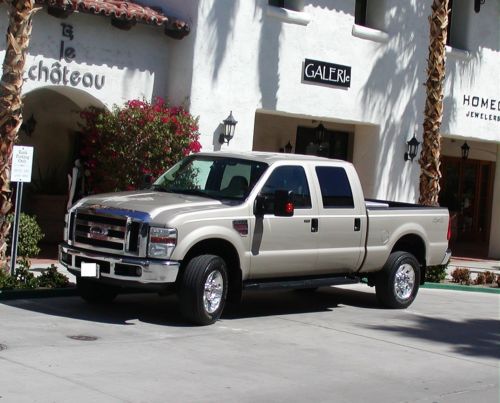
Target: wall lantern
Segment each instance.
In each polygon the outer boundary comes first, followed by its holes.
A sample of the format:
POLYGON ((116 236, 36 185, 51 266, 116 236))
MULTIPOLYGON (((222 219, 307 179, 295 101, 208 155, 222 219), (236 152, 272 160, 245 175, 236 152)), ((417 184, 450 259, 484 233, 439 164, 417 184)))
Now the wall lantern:
POLYGON ((324 142, 326 130, 323 124, 321 123, 316 127, 315 131, 316 143, 319 144, 323 143, 324 142))
POLYGON ((481 12, 480 11, 480 7, 485 4, 485 0, 474 0, 474 11, 477 13, 481 12))
POLYGON ((412 163, 417 154, 418 147, 420 143, 416 138, 414 134, 412 138, 412 139, 406 142, 407 144, 407 150, 404 155, 404 160, 407 161, 411 159, 412 163))
POLYGON ((468 145, 466 141, 465 141, 461 147, 462 160, 463 158, 464 160, 468 159, 470 147, 468 145))
POLYGON ((285 154, 286 153, 291 153, 293 147, 291 143, 290 142, 289 140, 288 142, 284 147, 285 154))
POLYGON ((37 122, 33 114, 27 119, 28 120, 21 124, 20 130, 24 131, 30 138, 36 127, 37 122))
POLYGON ((230 140, 234 137, 235 127, 238 122, 233 118, 232 111, 231 111, 229 115, 223 122, 224 128, 224 132, 219 134, 219 143, 221 144, 225 143, 229 144, 230 140))

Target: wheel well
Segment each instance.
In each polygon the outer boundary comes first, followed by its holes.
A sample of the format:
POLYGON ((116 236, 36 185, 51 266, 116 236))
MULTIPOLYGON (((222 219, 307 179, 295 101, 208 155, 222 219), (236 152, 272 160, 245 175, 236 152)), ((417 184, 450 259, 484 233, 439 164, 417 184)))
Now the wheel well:
POLYGON ((235 301, 241 299, 242 283, 242 275, 239 256, 234 246, 228 241, 221 239, 209 239, 201 241, 193 246, 184 257, 181 264, 181 272, 193 257, 206 254, 219 256, 225 261, 228 273, 228 301, 235 301))
POLYGON ((397 241, 392 250, 391 253, 393 252, 402 251, 411 253, 418 261, 423 268, 426 264, 425 257, 425 244, 421 237, 413 234, 409 234, 404 236, 397 241))

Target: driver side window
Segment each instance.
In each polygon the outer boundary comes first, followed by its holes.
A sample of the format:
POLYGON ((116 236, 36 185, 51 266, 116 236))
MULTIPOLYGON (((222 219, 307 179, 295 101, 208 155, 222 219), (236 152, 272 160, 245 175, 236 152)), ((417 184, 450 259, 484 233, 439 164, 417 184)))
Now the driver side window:
POLYGON ((274 194, 276 190, 283 190, 292 191, 293 193, 295 208, 300 209, 307 209, 312 207, 309 188, 306 175, 302 166, 282 166, 275 169, 263 187, 260 193, 261 195, 265 196, 267 203, 266 207, 272 210, 274 206, 274 194))

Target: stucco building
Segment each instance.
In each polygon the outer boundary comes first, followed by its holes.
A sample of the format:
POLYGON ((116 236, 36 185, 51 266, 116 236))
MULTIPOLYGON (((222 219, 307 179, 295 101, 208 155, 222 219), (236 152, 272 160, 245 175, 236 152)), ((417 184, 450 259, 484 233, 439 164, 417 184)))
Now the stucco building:
MULTIPOLYGON (((201 142, 204 150, 232 149, 278 151, 291 146, 291 152, 319 154, 352 161, 359 173, 367 197, 415 202, 418 198, 419 168, 418 158, 405 160, 407 142, 414 136, 422 142, 422 129, 431 0, 344 0, 316 1, 294 0, 153 0, 142 3, 153 9, 139 7, 135 15, 129 7, 124 15, 112 9, 99 15, 83 0, 61 18, 45 5, 35 16, 24 85, 25 119, 34 118, 37 124, 31 134, 21 133, 21 142, 35 146, 35 175, 59 171, 65 188, 64 175, 74 162, 75 142, 78 137, 77 111, 88 105, 111 107, 133 98, 164 96, 177 103, 186 102, 193 114, 200 117, 201 142), (238 122, 234 137, 228 144, 219 142, 223 121, 231 111, 238 122), (138 23, 131 28, 123 23, 123 15, 138 23)), ((476 13, 473 0, 453 0, 447 55, 444 116, 442 128, 442 183, 441 202, 453 212, 455 254, 500 258, 500 159, 500 3, 496 0, 486 0, 476 13), (461 157, 465 142, 469 148, 467 160, 461 157)), ((6 31, 5 6, 0 6, 5 13, 0 22, 0 30, 6 31)))

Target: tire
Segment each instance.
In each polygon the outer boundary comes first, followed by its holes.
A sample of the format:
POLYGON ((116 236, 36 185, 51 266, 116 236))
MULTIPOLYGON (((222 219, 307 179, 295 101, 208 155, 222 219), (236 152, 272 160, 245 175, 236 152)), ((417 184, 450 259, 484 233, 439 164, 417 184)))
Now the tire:
POLYGON ((376 281, 376 295, 380 303, 387 308, 398 309, 404 309, 411 305, 418 292, 420 281, 420 264, 413 255, 407 252, 395 252, 390 254, 388 259, 382 270, 377 274, 376 281))
POLYGON ((185 269, 181 278, 179 293, 180 307, 182 315, 189 321, 198 325, 207 325, 212 324, 219 319, 224 308, 227 295, 228 281, 226 264, 220 257, 213 255, 200 255, 190 260, 185 269))
POLYGON ((111 303, 115 299, 119 292, 119 288, 108 285, 103 284, 80 277, 81 278, 77 278, 77 289, 82 299, 89 303, 94 304, 102 304, 111 303))

